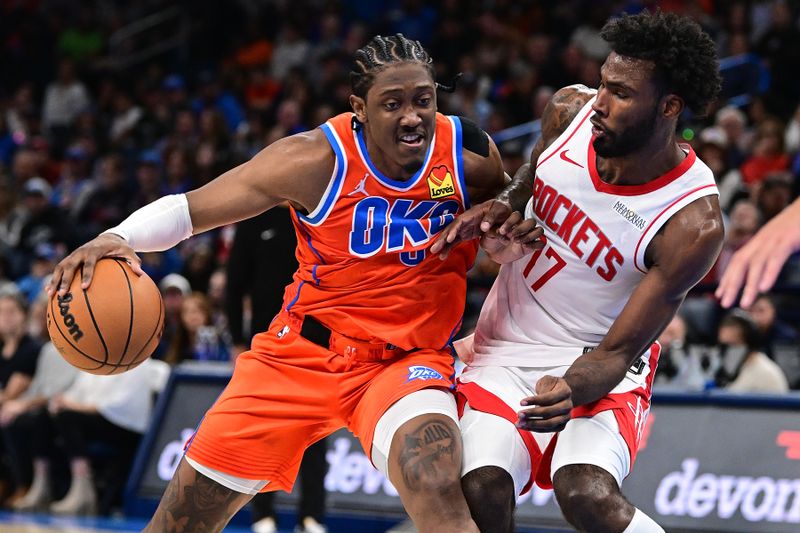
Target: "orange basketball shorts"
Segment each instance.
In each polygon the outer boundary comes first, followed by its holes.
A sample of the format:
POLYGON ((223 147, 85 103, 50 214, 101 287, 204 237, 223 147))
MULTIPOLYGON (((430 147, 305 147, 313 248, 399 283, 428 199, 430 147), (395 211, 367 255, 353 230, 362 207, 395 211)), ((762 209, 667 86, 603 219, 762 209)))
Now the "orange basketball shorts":
POLYGON ((411 393, 426 388, 453 389, 453 357, 450 350, 421 349, 390 360, 375 362, 359 362, 324 348, 300 336, 298 327, 290 327, 280 316, 272 322, 267 332, 255 336, 251 350, 243 353, 237 358, 233 375, 227 387, 205 416, 195 434, 187 445, 186 456, 205 466, 242 479, 269 480, 263 491, 292 490, 305 448, 342 427, 346 427, 358 437, 365 452, 370 458, 374 429, 379 419, 394 402, 411 393))

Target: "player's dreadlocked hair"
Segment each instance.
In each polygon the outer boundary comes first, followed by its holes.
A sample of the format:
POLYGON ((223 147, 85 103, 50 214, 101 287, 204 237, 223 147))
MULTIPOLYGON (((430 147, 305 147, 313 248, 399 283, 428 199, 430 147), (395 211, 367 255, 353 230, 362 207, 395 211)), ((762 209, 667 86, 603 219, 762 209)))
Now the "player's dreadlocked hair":
POLYGON ((689 109, 697 115, 705 115, 709 104, 717 97, 721 87, 721 80, 715 47, 711 38, 693 20, 670 13, 650 13, 646 11, 633 16, 625 15, 607 22, 600 34, 617 54, 653 62, 664 89, 681 97, 689 109))
POLYGON ((408 39, 400 33, 387 37, 376 36, 362 48, 356 51, 354 58, 354 65, 350 75, 352 93, 364 99, 368 91, 372 85, 376 74, 391 64, 401 62, 418 62, 425 66, 434 78, 434 72, 431 58, 419 41, 408 39))

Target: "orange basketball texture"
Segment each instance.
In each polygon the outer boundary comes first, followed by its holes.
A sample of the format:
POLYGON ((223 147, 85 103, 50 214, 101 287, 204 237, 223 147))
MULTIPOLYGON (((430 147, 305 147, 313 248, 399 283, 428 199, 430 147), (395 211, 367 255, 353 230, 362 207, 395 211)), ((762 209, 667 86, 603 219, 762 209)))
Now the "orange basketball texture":
POLYGON ((164 308, 159 289, 148 275, 136 275, 124 260, 113 258, 104 258, 97 262, 90 287, 86 291, 81 288, 82 276, 80 271, 74 276, 68 293, 62 297, 56 293, 50 299, 47 312, 47 327, 52 342, 67 362, 84 371, 94 374, 106 375, 122 373, 137 366, 150 356, 158 345, 164 327, 164 308))

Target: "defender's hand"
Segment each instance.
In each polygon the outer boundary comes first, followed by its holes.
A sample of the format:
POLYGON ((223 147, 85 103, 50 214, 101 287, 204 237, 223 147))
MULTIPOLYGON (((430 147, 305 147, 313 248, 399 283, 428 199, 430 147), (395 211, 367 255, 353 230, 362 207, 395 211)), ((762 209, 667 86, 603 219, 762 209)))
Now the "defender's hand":
POLYGON ((445 259, 452 248, 458 243, 477 238, 482 234, 494 229, 502 236, 511 231, 511 226, 505 224, 513 212, 510 204, 498 200, 492 199, 472 207, 460 215, 442 231, 430 249, 431 253, 440 255, 440 259, 445 259))
POLYGON ((516 425, 520 428, 536 432, 556 432, 562 430, 570 419, 573 406, 571 389, 564 379, 551 376, 544 376, 535 384, 536 395, 523 399, 520 403, 524 406, 533 406, 533 407, 519 411, 519 419, 516 425))
POLYGON ((784 264, 789 256, 800 249, 800 201, 796 201, 769 222, 760 230, 740 249, 734 254, 723 275, 715 294, 723 307, 728 308, 734 304, 740 289, 744 286, 740 304, 744 308, 750 308, 759 292, 765 292, 773 286, 784 264))
POLYGON ((104 257, 116 257, 126 260, 137 275, 145 274, 141 267, 141 261, 126 241, 117 235, 107 233, 102 234, 78 248, 61 261, 55 268, 51 279, 47 287, 48 296, 52 296, 55 291, 62 296, 67 293, 72 280, 78 269, 82 270, 82 288, 86 289, 90 285, 95 266, 98 260, 104 257))
POLYGON ((503 225, 510 225, 512 229, 505 235, 501 235, 497 231, 491 230, 483 234, 480 241, 481 245, 492 260, 500 264, 510 263, 533 252, 544 247, 543 228, 537 225, 534 219, 523 220, 519 212, 513 212, 503 225))

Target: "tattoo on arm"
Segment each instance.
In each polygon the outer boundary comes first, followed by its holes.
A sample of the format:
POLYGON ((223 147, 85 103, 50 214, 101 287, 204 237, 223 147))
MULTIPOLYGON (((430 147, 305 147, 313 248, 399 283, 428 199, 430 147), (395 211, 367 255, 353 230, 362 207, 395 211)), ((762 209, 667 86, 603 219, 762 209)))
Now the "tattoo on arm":
POLYGON ((582 85, 574 85, 563 88, 556 92, 546 106, 541 119, 541 127, 542 133, 540 138, 541 144, 537 143, 531 157, 531 165, 535 168, 539 155, 562 134, 576 117, 578 113, 595 93, 582 85), (540 148, 537 154, 536 148, 540 148))
POLYGON ((514 210, 523 213, 526 205, 532 194, 533 184, 533 177, 530 171, 530 165, 524 164, 516 172, 512 180, 500 194, 495 199, 508 203, 514 210))
POLYGON ((543 151, 563 133, 589 99, 593 96, 594 92, 581 85, 574 85, 560 89, 554 94, 544 111, 541 121, 541 134, 531 152, 530 163, 522 166, 515 174, 510 184, 497 196, 498 200, 509 203, 515 211, 523 212, 528 200, 532 194, 535 171, 538 160, 543 151))
POLYGON ((402 449, 400 453, 399 462, 404 482, 407 487, 412 490, 418 490, 424 477, 436 479, 448 476, 455 462, 456 450, 458 438, 449 426, 440 421, 434 420, 423 424, 419 427, 405 435, 402 449))

